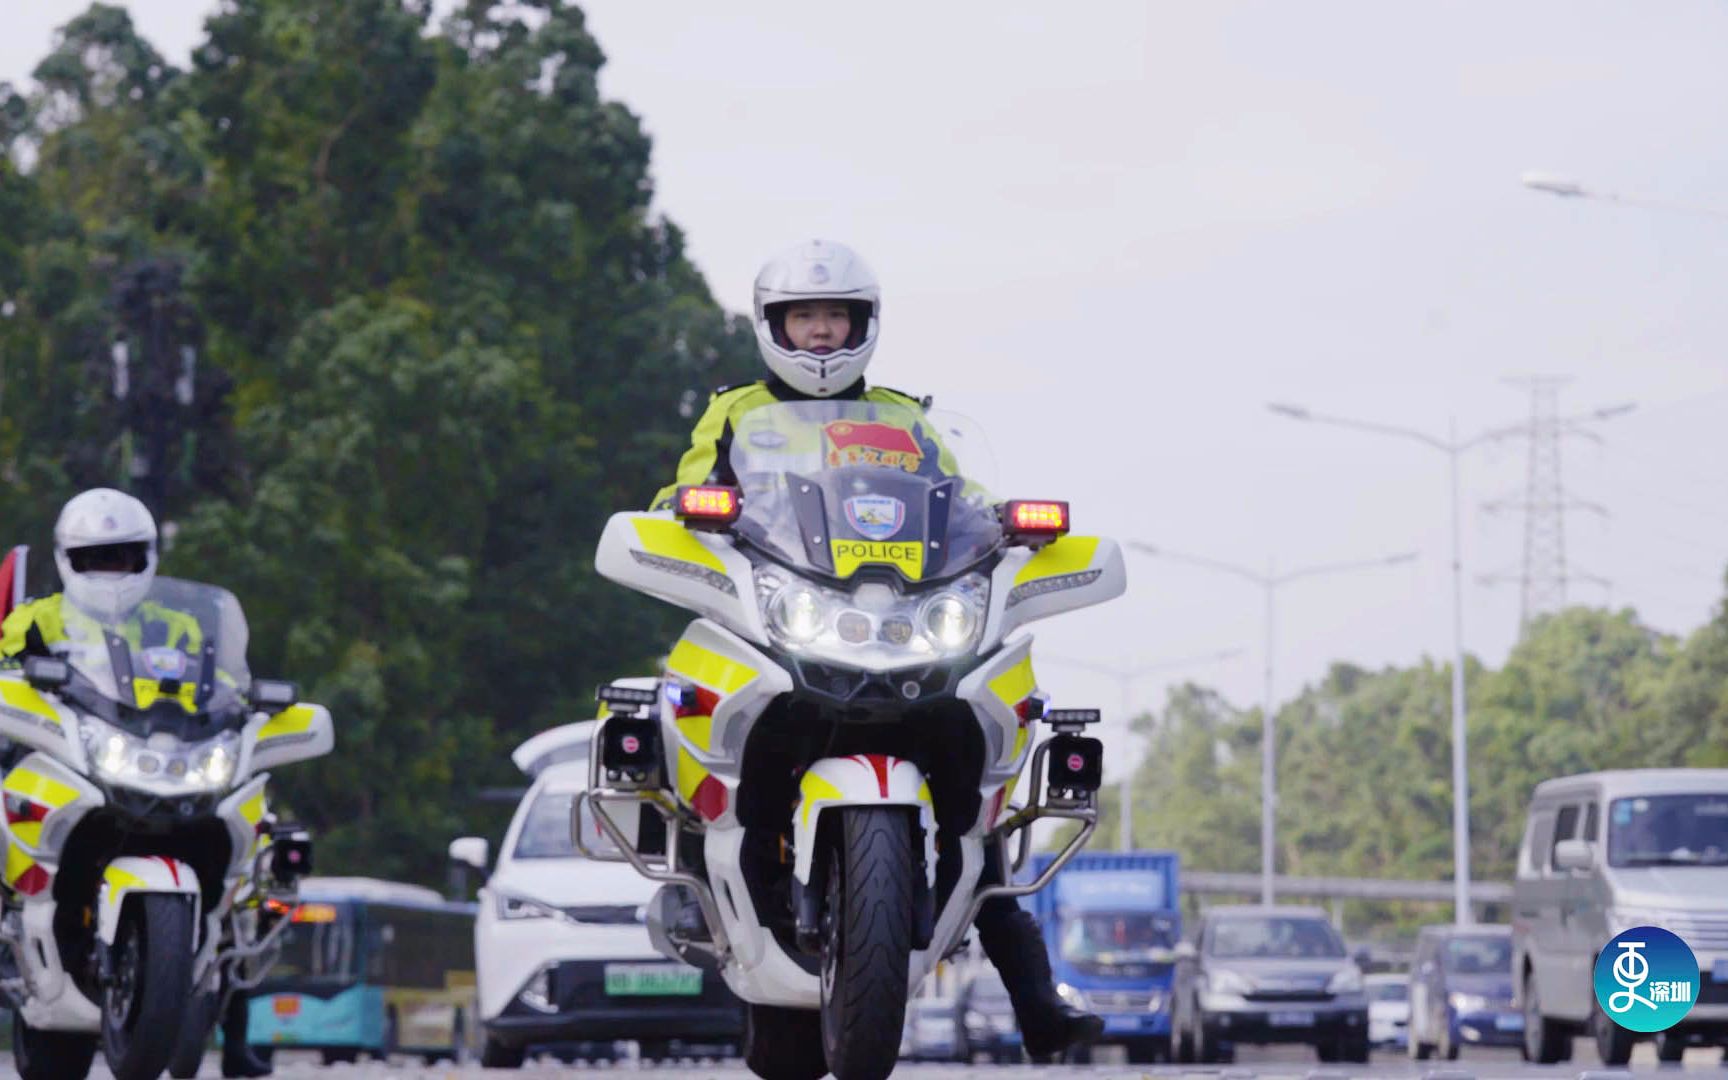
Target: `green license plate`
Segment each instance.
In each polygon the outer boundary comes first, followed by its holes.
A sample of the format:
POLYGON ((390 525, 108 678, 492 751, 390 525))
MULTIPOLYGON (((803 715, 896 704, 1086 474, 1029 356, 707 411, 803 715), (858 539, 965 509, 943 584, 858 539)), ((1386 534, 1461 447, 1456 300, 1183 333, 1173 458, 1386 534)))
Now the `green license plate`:
POLYGON ((662 964, 607 964, 604 970, 604 990, 610 996, 700 995, 702 988, 702 972, 698 969, 682 965, 662 964))

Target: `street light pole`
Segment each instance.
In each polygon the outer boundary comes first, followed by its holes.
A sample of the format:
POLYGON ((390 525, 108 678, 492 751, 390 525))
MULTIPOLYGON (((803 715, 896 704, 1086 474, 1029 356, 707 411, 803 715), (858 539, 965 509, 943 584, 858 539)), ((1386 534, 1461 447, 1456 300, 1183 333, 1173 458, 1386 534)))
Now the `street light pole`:
MULTIPOLYGON (((1240 647, 1192 657, 1154 662, 1132 668, 1102 664, 1084 659, 1039 653, 1039 663, 1056 663, 1111 677, 1118 681, 1122 716, 1125 722, 1132 721, 1132 683, 1140 677, 1162 671, 1172 670, 1234 658, 1242 653, 1240 647)), ((1131 762, 1129 770, 1118 783, 1120 814, 1118 825, 1118 848, 1122 851, 1133 851, 1132 815, 1133 811, 1133 767, 1131 762)))
POLYGON ((1414 440, 1448 455, 1451 504, 1451 543, 1453 622, 1452 709, 1454 872, 1455 886, 1455 921, 1462 925, 1474 921, 1469 901, 1470 887, 1467 752, 1467 711, 1464 670, 1460 493, 1458 455, 1488 440, 1506 437, 1524 430, 1519 425, 1487 430, 1467 440, 1458 440, 1455 418, 1449 421, 1448 438, 1443 440, 1416 429, 1317 414, 1303 407, 1273 402, 1269 410, 1292 419, 1326 424, 1414 440))
POLYGON ((1276 790, 1274 702, 1275 592, 1281 586, 1303 578, 1400 564, 1413 560, 1416 553, 1408 552, 1376 559, 1315 565, 1279 574, 1270 559, 1265 573, 1207 558, 1174 552, 1138 541, 1130 541, 1129 546, 1145 554, 1236 575, 1261 586, 1265 594, 1264 694, 1262 716, 1262 818, 1261 822, 1262 904, 1270 905, 1273 901, 1276 790))

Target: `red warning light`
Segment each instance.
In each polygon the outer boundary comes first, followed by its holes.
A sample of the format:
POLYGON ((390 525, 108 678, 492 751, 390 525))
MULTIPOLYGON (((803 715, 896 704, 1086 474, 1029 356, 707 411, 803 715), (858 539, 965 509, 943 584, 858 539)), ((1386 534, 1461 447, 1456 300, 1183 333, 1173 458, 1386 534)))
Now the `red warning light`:
POLYGON ((1068 532, 1070 527, 1069 503, 1061 501, 1034 501, 1012 500, 1003 505, 1002 519, 1005 530, 1011 535, 1027 538, 1053 539, 1068 532))
POLYGON ((737 519, 740 511, 739 489, 727 486, 681 486, 677 493, 677 515, 681 518, 708 524, 728 524, 737 519))

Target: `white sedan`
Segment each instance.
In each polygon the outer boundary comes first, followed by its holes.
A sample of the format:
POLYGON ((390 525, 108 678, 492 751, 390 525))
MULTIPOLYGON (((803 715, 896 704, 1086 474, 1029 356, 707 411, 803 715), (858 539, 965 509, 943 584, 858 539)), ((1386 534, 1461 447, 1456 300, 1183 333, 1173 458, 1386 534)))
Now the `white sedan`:
MULTIPOLYGON (((675 1047, 737 1047, 742 1041, 743 1006, 717 975, 664 957, 651 945, 644 914, 656 887, 625 864, 588 860, 576 852, 571 836, 572 802, 587 786, 590 721, 551 730, 524 744, 512 757, 534 780, 514 815, 490 878, 480 891, 474 941, 480 1010, 485 1032, 483 1063, 491 1067, 519 1067, 530 1047, 637 1041, 643 1058, 667 1057, 675 1047)), ((465 837, 451 844, 452 857, 472 865, 486 863, 485 840, 465 837)))

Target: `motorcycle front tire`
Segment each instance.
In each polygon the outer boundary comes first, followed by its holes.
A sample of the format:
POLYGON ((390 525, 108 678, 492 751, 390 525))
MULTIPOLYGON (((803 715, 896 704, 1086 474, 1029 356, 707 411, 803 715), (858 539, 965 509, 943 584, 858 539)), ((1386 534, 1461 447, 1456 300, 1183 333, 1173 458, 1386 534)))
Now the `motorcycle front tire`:
POLYGON ((114 983, 103 993, 101 1038, 105 1060, 116 1080, 155 1080, 165 1071, 178 1043, 190 999, 193 956, 193 911, 187 896, 172 894, 146 894, 127 899, 114 945, 114 983))
POLYGON ((919 865, 913 849, 913 818, 903 807, 851 806, 831 811, 842 816, 827 851, 826 907, 822 965, 821 1029, 828 1071, 847 1080, 884 1080, 894 1069, 904 1024, 913 929, 913 876, 919 865))

